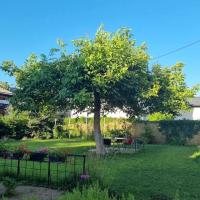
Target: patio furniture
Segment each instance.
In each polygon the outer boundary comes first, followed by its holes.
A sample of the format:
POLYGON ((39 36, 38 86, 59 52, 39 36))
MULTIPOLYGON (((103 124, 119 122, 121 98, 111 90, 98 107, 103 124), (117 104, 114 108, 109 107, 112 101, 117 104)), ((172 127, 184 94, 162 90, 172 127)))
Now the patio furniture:
POLYGON ((111 138, 103 138, 103 142, 105 146, 111 146, 111 138))

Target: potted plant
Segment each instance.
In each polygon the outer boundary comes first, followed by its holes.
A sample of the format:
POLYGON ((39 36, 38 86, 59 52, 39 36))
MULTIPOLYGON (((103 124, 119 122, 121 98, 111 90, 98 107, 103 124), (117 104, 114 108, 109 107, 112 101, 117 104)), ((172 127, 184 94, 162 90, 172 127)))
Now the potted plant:
POLYGON ((41 149, 37 150, 39 151, 33 152, 30 154, 30 160, 32 161, 36 161, 41 162, 45 160, 43 159, 47 156, 48 152, 48 148, 43 148, 41 149))

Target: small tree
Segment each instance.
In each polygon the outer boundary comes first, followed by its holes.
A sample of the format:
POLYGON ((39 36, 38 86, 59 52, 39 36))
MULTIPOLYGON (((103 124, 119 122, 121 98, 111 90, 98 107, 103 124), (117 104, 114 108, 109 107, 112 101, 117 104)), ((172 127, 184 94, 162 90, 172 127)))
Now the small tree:
MULTIPOLYGON (((127 113, 130 117, 138 117, 144 114, 155 112, 165 111, 176 115, 180 109, 187 105, 186 97, 194 95, 195 90, 187 88, 184 84, 184 80, 177 79, 177 87, 165 87, 165 81, 171 80, 171 76, 168 76, 168 70, 164 71, 160 68, 153 68, 152 72, 148 68, 148 62, 149 56, 147 55, 145 45, 137 46, 129 30, 124 28, 119 29, 117 32, 113 33, 106 32, 101 26, 93 39, 87 38, 76 40, 74 41, 75 49, 74 53, 67 55, 65 50, 65 46, 63 42, 59 40, 60 49, 52 49, 51 54, 54 56, 49 57, 42 55, 42 59, 38 59, 35 55, 31 55, 21 68, 16 67, 13 63, 8 61, 3 63, 3 69, 16 77, 17 87, 13 100, 13 104, 19 109, 26 110, 30 110, 34 113, 42 112, 47 113, 69 109, 74 109, 78 111, 82 111, 86 109, 94 114, 94 133, 96 144, 96 150, 98 154, 104 154, 105 150, 103 144, 100 126, 100 121, 101 111, 113 111, 116 109, 120 109, 127 113), (173 100, 169 107, 164 102, 170 103, 169 98, 173 100), (60 56, 52 54, 60 50, 60 56), (176 97, 180 100, 177 104, 176 97), (172 110, 176 107, 176 113, 172 110)), ((179 70, 180 75, 183 72, 179 70)), ((171 74, 176 74, 176 71, 171 74)), ((169 73, 171 72, 169 67, 169 73)))

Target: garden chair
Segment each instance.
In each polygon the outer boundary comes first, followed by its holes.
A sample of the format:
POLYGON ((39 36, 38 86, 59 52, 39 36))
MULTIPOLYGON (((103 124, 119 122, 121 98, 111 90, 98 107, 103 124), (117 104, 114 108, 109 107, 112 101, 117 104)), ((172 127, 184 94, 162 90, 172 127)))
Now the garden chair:
POLYGON ((130 137, 126 138, 123 142, 123 146, 126 151, 128 147, 130 149, 132 148, 136 151, 142 148, 143 146, 144 148, 144 143, 141 139, 130 137))

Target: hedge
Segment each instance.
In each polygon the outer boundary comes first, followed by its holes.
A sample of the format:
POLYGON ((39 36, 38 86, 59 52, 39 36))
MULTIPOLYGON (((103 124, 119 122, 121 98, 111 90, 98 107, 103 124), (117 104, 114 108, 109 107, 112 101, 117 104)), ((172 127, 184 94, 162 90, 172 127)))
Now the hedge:
POLYGON ((159 121, 159 126, 160 130, 166 137, 166 141, 167 143, 184 145, 196 135, 198 135, 200 132, 200 121, 198 120, 162 120, 164 121, 159 121))

